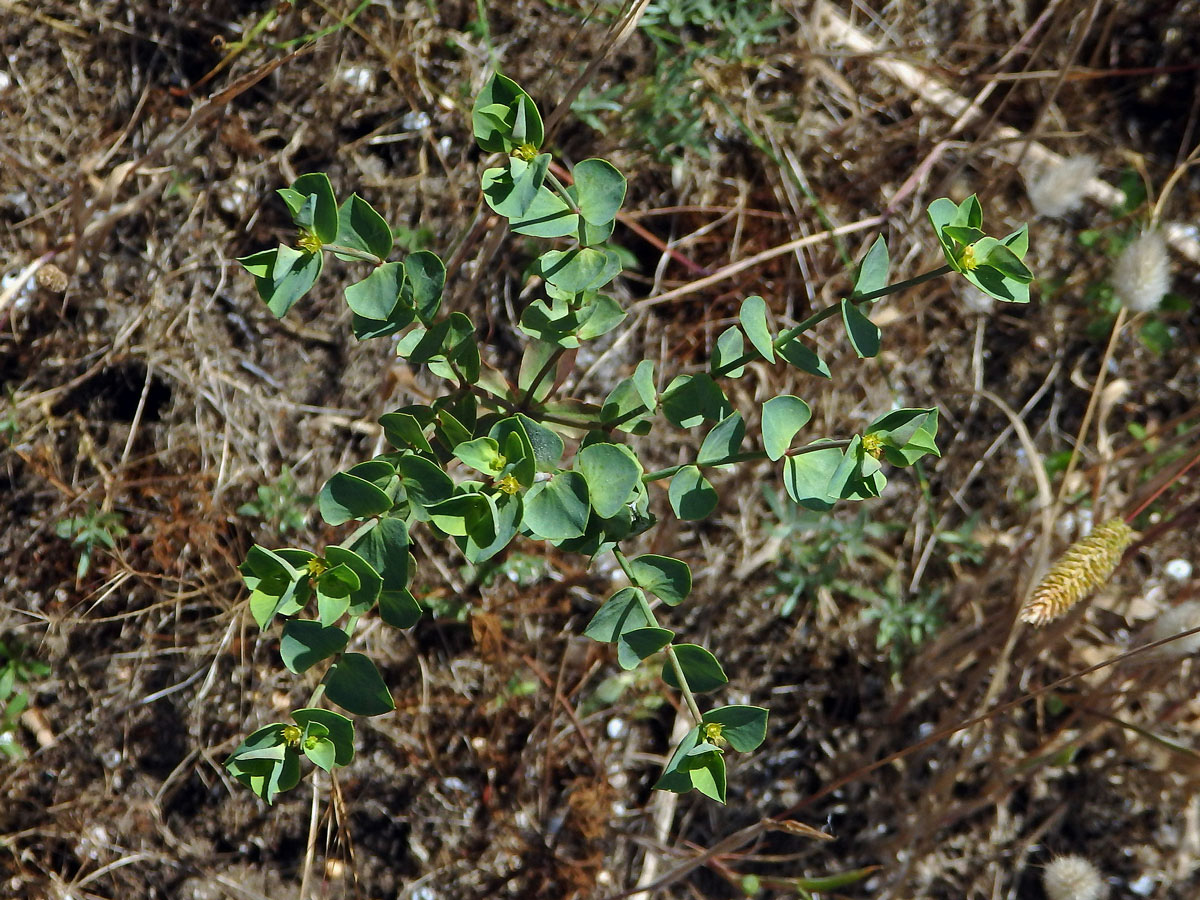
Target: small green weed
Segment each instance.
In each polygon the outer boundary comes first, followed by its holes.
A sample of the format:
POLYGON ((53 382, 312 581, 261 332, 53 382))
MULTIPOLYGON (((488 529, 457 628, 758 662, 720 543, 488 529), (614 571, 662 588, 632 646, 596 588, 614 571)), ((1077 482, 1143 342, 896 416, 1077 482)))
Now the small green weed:
POLYGON ((663 160, 677 159, 685 149, 708 157, 710 125, 704 119, 705 103, 714 93, 697 70, 697 63, 710 61, 721 64, 743 61, 755 46, 778 40, 779 30, 789 22, 772 0, 658 0, 649 4, 639 24, 656 49, 653 75, 627 85, 616 86, 600 93, 584 90, 571 108, 585 122, 603 133, 606 129, 598 113, 624 110, 630 130, 663 160))
POLYGON ((89 505, 86 512, 80 516, 63 519, 57 522, 55 528, 56 535, 60 538, 68 540, 81 551, 76 573, 77 580, 84 578, 90 570, 94 553, 97 547, 115 549, 117 539, 124 537, 129 533, 123 522, 123 515, 115 511, 104 511, 93 505, 89 505))
POLYGON ((237 511, 238 515, 259 518, 271 525, 281 534, 304 529, 309 509, 314 499, 311 495, 299 493, 291 469, 285 466, 274 483, 257 487, 257 499, 241 505, 237 511))
POLYGON ((28 706, 29 694, 20 687, 50 673, 50 666, 33 658, 23 644, 13 641, 0 641, 0 754, 12 759, 23 758, 23 752, 15 736, 19 718, 28 706))
POLYGON ((779 614, 786 618, 793 614, 802 599, 814 599, 819 588, 827 588, 833 593, 868 601, 878 596, 871 590, 843 574, 861 559, 872 559, 890 566, 895 560, 872 543, 882 539, 890 532, 902 530, 902 525, 870 522, 864 509, 849 520, 797 507, 775 491, 764 489, 764 498, 778 523, 771 532, 781 540, 780 560, 771 594, 783 598, 779 614))
POLYGON ((922 592, 913 597, 904 597, 897 574, 893 573, 888 579, 882 592, 878 594, 875 604, 863 612, 864 618, 878 623, 875 647, 888 650, 894 674, 898 674, 900 668, 906 658, 936 632, 943 623, 939 591, 922 592))

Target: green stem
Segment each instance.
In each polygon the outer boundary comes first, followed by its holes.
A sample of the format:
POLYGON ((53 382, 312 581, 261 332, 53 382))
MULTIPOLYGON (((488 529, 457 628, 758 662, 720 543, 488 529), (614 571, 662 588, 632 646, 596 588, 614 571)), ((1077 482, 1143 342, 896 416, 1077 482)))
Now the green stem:
POLYGON ((559 346, 553 351, 531 382, 518 406, 521 411, 526 411, 545 377, 556 367, 566 348, 559 346))
POLYGON ((566 188, 558 178, 548 168, 545 177, 551 184, 574 214, 579 214, 580 210, 577 203, 571 197, 566 188))
MULTIPOLYGON (((676 676, 684 702, 697 725, 702 725, 703 717, 674 649, 673 645, 668 644, 665 650, 668 660, 676 676)), ((616 560, 631 584, 637 584, 628 561, 622 552, 614 546, 612 551, 616 560)), ((639 591, 638 595, 640 599, 641 608, 648 619, 657 627, 657 620, 643 592, 639 591)))
MULTIPOLYGON (((948 264, 907 280, 883 287, 875 291, 849 298, 856 305, 872 302, 883 297, 925 283, 955 270, 948 264)), ((794 327, 783 332, 772 342, 773 349, 778 350, 792 340, 840 311, 841 306, 840 301, 826 307, 811 315, 794 327)), ((758 359, 757 354, 748 352, 736 359, 722 365, 712 372, 714 377, 720 377, 758 359)))
POLYGON ((334 253, 339 254, 372 263, 376 266, 382 265, 385 261, 372 253, 348 246, 336 244, 323 244, 321 249, 334 253))
MULTIPOLYGON (((747 451, 716 460, 703 463, 686 463, 648 473, 642 476, 642 482, 647 483, 672 477, 682 469, 690 465, 695 465, 701 468, 712 468, 724 465, 754 460, 760 460, 769 458, 765 451, 747 451)), ((846 447, 851 443, 850 439, 830 439, 802 447, 791 449, 786 452, 785 457, 797 456, 834 447, 846 447)))

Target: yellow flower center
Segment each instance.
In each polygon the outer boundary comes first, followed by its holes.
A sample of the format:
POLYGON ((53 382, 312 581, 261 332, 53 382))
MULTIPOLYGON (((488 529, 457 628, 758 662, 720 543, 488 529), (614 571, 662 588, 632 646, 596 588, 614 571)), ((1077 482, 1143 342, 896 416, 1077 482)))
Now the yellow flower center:
POLYGON ((884 451, 884 444, 882 438, 876 434, 873 433, 862 436, 862 445, 864 452, 878 460, 882 458, 884 451))
POLYGON ((287 744, 292 747, 297 747, 303 733, 299 727, 292 725, 284 726, 283 733, 283 737, 287 744))
POLYGON ((323 246, 323 243, 316 233, 309 229, 302 228, 299 233, 297 240, 297 246, 302 250, 309 253, 319 253, 323 246))
POLYGON ((514 149, 512 155, 526 162, 531 162, 538 154, 538 148, 534 145, 530 143, 525 143, 514 149))
POLYGON ((305 567, 311 577, 317 578, 325 572, 328 568, 328 564, 324 559, 314 556, 305 565, 305 567))
POLYGON ((707 742, 719 747, 723 746, 726 742, 723 736, 723 724, 713 722, 703 725, 703 731, 704 737, 707 742))
POLYGON ((978 267, 978 263, 976 259, 974 245, 972 244, 963 246, 959 260, 963 270, 967 271, 971 271, 978 267))
POLYGON ((511 496, 519 492, 520 486, 518 481, 513 474, 510 473, 497 481, 496 486, 500 491, 511 496))

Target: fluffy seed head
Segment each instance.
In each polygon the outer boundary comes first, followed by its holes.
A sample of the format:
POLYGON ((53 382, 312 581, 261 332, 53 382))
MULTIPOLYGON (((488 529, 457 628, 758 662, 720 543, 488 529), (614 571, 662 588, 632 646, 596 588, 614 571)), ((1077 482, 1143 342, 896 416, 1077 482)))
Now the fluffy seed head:
POLYGON ((1047 573, 1021 609, 1020 619, 1036 626, 1041 626, 1063 615, 1109 579, 1126 549, 1133 541, 1136 533, 1122 520, 1116 517, 1095 528, 1091 534, 1071 545, 1047 573))
POLYGON ((1096 867, 1086 858, 1076 855, 1068 855, 1055 858, 1049 863, 1043 873, 1043 884, 1048 900, 1100 900, 1107 895, 1107 887, 1096 867))
POLYGON ((1132 312, 1145 312, 1156 309, 1169 288, 1170 276, 1169 260, 1165 241, 1159 232, 1145 232, 1131 242, 1119 256, 1113 274, 1112 283, 1118 299, 1132 312))
POLYGON ((1090 154, 1066 158, 1042 171, 1029 185, 1028 194, 1035 211, 1041 215, 1051 217, 1061 216, 1081 207, 1088 183, 1097 175, 1098 161, 1090 154))

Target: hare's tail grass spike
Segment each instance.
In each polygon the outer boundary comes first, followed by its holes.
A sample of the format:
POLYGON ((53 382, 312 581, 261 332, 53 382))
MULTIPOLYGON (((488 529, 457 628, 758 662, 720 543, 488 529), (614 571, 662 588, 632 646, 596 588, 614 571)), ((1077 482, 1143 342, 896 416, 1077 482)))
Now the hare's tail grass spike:
POLYGON ((1093 530, 1091 534, 1071 545, 1047 573, 1021 609, 1019 618, 1023 621, 1039 627, 1062 616, 1110 578, 1125 550, 1137 535, 1123 520, 1116 518, 1107 521, 1093 530))

